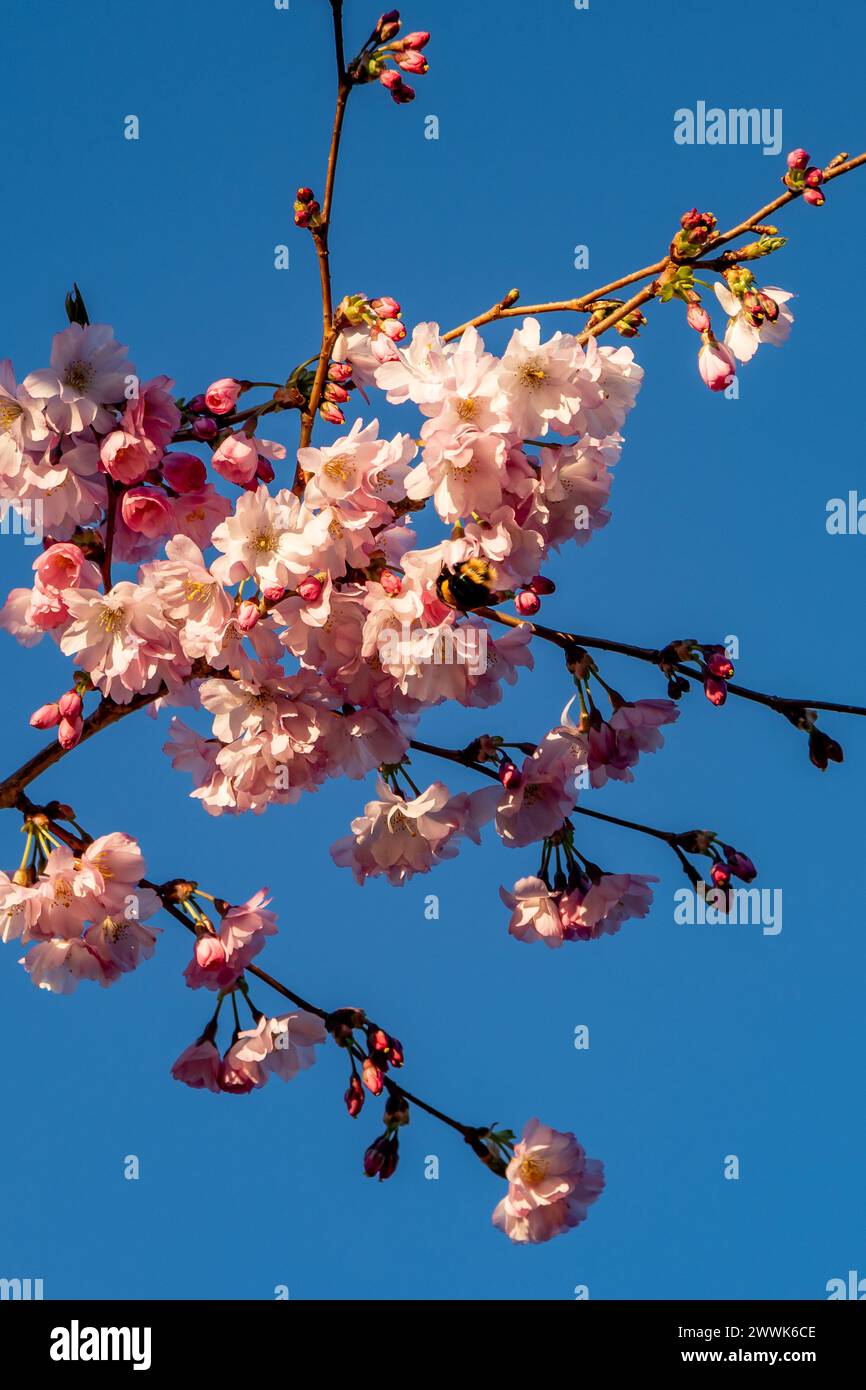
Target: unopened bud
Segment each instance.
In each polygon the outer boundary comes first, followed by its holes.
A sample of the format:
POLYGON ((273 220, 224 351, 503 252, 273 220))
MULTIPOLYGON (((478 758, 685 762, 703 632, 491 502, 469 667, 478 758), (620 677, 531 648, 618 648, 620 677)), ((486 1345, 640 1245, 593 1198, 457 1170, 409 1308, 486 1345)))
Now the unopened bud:
POLYGON ((710 317, 703 305, 699 303, 692 303, 688 305, 686 316, 689 326, 697 332, 706 332, 710 329, 711 323, 710 317))
POLYGON ((80 716, 82 708, 82 699, 76 690, 70 690, 60 697, 58 704, 59 713, 64 718, 72 720, 80 716))
POLYGON ((819 188, 813 187, 807 187, 803 193, 803 199, 807 204, 818 207, 823 206, 826 201, 824 194, 819 188))
POLYGON ((374 1095, 380 1095, 383 1088, 384 1080, 382 1071, 368 1056, 362 1064, 362 1077, 364 1086, 374 1095))
POLYGON ((39 729, 45 729, 56 726, 60 721, 61 716, 58 702, 44 704, 36 709, 30 717, 30 726, 39 729))
POLYGON ((505 762, 500 765, 498 775, 499 779, 504 788, 510 791, 517 790, 522 784, 523 779, 522 774, 515 764, 511 762, 505 762))
POLYGON ((789 169, 794 170, 805 170, 809 162, 810 155, 800 147, 790 152, 786 158, 786 162, 789 169))
POLYGON ((531 616, 538 612, 541 606, 541 601, 537 593, 530 589, 528 589, 517 594, 514 601, 517 612, 523 616, 531 616))
POLYGON ((261 615, 258 605, 251 598, 241 602, 237 611, 237 624, 241 631, 249 633, 258 623, 261 615))
POLYGON ((365 1100, 365 1095, 363 1087, 357 1073, 353 1073, 350 1079, 349 1085, 344 1095, 344 1100, 349 1116, 354 1119, 361 1113, 365 1100))
POLYGON ((76 746, 80 740, 83 730, 83 722, 80 716, 71 719, 63 718, 59 721, 57 738, 60 745, 66 752, 76 746))
POLYGON ((297 592, 304 601, 310 603, 316 603, 321 596, 323 589, 322 581, 316 575, 309 575, 300 581, 297 586, 297 592))

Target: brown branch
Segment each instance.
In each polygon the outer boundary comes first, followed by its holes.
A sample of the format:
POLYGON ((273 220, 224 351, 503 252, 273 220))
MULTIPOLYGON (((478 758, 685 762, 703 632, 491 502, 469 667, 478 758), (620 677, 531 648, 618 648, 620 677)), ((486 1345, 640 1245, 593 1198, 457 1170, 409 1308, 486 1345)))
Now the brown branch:
MULTIPOLYGON (((479 617, 510 627, 528 626, 533 635, 551 643, 566 652, 577 647, 600 650, 625 656, 659 666, 663 658, 663 649, 643 647, 618 641, 551 629, 528 619, 485 607, 473 610, 479 617)), ((853 715, 862 717, 866 716, 866 707, 820 699, 809 699, 778 696, 754 690, 726 681, 727 692, 786 714, 801 708, 809 708, 853 715)), ((684 662, 669 663, 674 669, 695 680, 703 680, 702 673, 684 662)))
MULTIPOLYGON (((470 326, 479 326, 496 319, 517 316, 529 316, 554 312, 585 312, 595 300, 604 298, 627 285, 647 279, 656 279, 674 263, 668 254, 657 262, 632 272, 577 298, 515 307, 504 302, 443 335, 446 342, 458 337, 470 326)), ((713 239, 707 250, 715 250, 730 241, 752 230, 775 212, 802 195, 802 191, 786 189, 784 193, 735 226, 713 239)), ((578 341, 586 342, 590 336, 598 336, 621 319, 653 298, 656 292, 654 286, 649 286, 581 335, 578 341)), ((866 164, 866 152, 851 159, 837 156, 823 170, 825 183, 866 164)))
MULTIPOLYGON (((300 449, 309 445, 317 412, 322 398, 330 357, 340 330, 335 327, 329 255, 329 235, 333 204, 334 188, 345 112, 352 84, 345 67, 342 25, 343 0, 330 0, 333 18, 337 74, 337 97, 327 165, 324 197, 320 222, 312 232, 319 268, 322 305, 322 338, 316 371, 308 403, 301 416, 300 449)), ((300 466, 296 470, 294 488, 300 484, 300 466)))

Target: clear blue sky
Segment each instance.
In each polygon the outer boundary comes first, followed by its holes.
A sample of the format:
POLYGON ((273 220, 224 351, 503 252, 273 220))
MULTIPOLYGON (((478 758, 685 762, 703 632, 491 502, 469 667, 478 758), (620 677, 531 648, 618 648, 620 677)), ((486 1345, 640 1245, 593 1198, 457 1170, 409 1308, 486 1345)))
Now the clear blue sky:
MULTIPOLYGON (((361 1151, 376 1130, 373 1106, 355 1123, 342 1111, 343 1057, 329 1047, 313 1071, 246 1100, 192 1093, 169 1079, 170 1063, 203 1025, 206 1004, 182 982, 190 941, 167 920, 155 960, 107 992, 84 986, 69 1000, 34 991, 9 946, 0 957, 0 1007, 5 1024, 0 1275, 43 1277, 47 1296, 271 1297, 280 1283, 295 1297, 570 1299, 578 1283, 600 1297, 822 1297, 827 1279, 865 1265, 862 1102, 862 809, 866 724, 827 717, 847 760, 822 776, 808 764, 804 741, 782 718, 732 700, 720 712, 693 696, 661 755, 642 761, 635 784, 597 792, 593 806, 673 828, 707 824, 755 857, 764 886, 784 890, 784 931, 771 938, 755 927, 681 927, 672 920, 677 866, 663 848, 614 829, 588 827, 581 844, 608 868, 662 875, 652 916, 612 938, 551 953, 509 939, 497 889, 535 866, 493 840, 401 891, 355 884, 327 855, 370 788, 344 782, 264 818, 207 820, 160 752, 164 729, 140 714, 77 752, 36 784, 36 794, 69 799, 93 834, 122 827, 141 838, 154 878, 186 874, 234 901, 269 883, 282 924, 262 963, 325 1006, 362 1003, 404 1040, 407 1085, 470 1122, 520 1125, 533 1114, 577 1135, 607 1165, 608 1189, 579 1231, 534 1250, 512 1247, 489 1223, 502 1188, 444 1129, 415 1115, 396 1178, 383 1185, 361 1177, 361 1151), (424 920, 425 893, 441 895, 440 921, 424 920), (740 1181, 722 1179, 726 1154, 740 1156, 740 1181), (140 1156, 141 1180, 123 1180, 126 1154, 140 1156), (440 1156, 440 1181, 423 1179, 427 1154, 440 1156), (579 1023, 590 1025, 590 1051, 572 1047, 579 1023)), ((407 27, 434 31, 416 104, 398 110, 378 88, 352 96, 331 242, 337 289, 398 296, 407 317, 456 324, 517 285, 527 301, 577 294, 661 254, 685 207, 710 207, 728 225, 775 195, 784 163, 755 147, 675 146, 673 111, 696 104, 782 108, 785 150, 803 144, 822 162, 862 141, 863 10, 854 4, 756 6, 735 0, 720 12, 633 0, 451 3, 413 0, 407 27), (574 245, 590 247, 590 270, 574 270, 574 245), (439 142, 422 138, 426 115, 440 117, 439 142)), ((71 279, 82 285, 93 319, 112 323, 143 375, 170 372, 187 395, 226 373, 273 379, 318 348, 319 307, 310 242, 290 224, 293 189, 320 183, 333 94, 326 0, 150 3, 145 12, 98 0, 78 6, 10 0, 5 12, 2 344, 21 373, 46 363, 71 279), (273 269, 274 245, 290 245, 291 270, 273 269), (141 140, 123 140, 126 115, 140 116, 141 140)), ((710 396, 695 374, 695 340, 675 307, 655 307, 637 352, 648 373, 617 472, 610 528, 551 568, 561 587, 543 613, 551 621, 642 643, 738 635, 742 682, 786 694, 866 701, 861 602, 865 538, 826 535, 826 500, 866 486, 859 423, 862 400, 862 310, 844 306, 860 280, 866 173, 834 182, 822 211, 794 205, 780 225, 791 238, 766 278, 798 293, 791 345, 758 353, 736 402, 710 396)), ((537 667, 495 712, 434 711, 427 736, 456 744, 486 730, 529 739, 552 725, 571 691, 556 655, 540 650, 537 667)), ((27 655, 4 638, 3 773, 40 746, 26 716, 62 688, 65 663, 50 643, 27 655)), ((602 669, 630 697, 664 694, 652 672, 613 660, 602 669)), ((34 553, 10 537, 0 543, 3 587, 23 582, 34 553)), ((377 11, 347 0, 349 47, 365 38, 377 11)), ((20 854, 17 817, 3 813, 5 864, 20 854)), ((291 444, 294 416, 274 427, 291 444)), ((417 777, 441 772, 419 757, 417 777)))

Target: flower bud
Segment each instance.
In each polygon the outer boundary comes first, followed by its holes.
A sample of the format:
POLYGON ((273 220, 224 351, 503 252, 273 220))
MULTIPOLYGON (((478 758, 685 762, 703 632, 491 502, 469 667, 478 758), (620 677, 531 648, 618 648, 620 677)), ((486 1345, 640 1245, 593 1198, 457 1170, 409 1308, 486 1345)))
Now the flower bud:
POLYGON ((401 593, 402 587, 402 578, 387 569, 382 571, 379 577, 379 581, 386 594, 391 597, 395 597, 401 593))
POLYGON ((819 167, 811 167, 806 171, 805 178, 806 187, 819 187, 824 181, 824 173, 819 167))
POLYGON ((337 425, 342 424, 346 421, 342 412, 336 404, 330 401, 325 400, 319 407, 319 414, 326 422, 337 425))
POLYGON ((699 372, 704 383, 713 391, 723 391, 734 379, 736 372, 736 365, 733 356, 727 347, 713 338, 709 338, 701 347, 698 360, 699 372))
POLYGON ((73 720, 81 715, 82 707, 82 699, 76 690, 70 690, 62 695, 58 703, 59 712, 62 717, 69 720, 73 720))
POLYGON ((200 417, 193 422, 192 431, 196 438, 202 441, 210 441, 214 439, 218 431, 218 427, 216 423, 213 419, 206 417, 200 417))
POLYGON ((256 468, 254 478, 250 480, 248 486, 251 490, 255 490, 256 485, 259 483, 269 484, 274 481, 275 476, 275 470, 270 460, 263 456, 259 455, 257 459, 256 468))
POLYGON ((517 594, 514 601, 516 610, 523 616, 531 616, 539 611, 541 604, 538 594, 531 589, 528 589, 517 594))
POLYGON ((403 1095, 392 1091, 387 1098, 384 1110, 384 1120, 390 1130, 400 1127, 410 1122, 409 1104, 403 1095))
POLYGON ((383 1071, 367 1056, 362 1065, 362 1077, 364 1086, 374 1095, 378 1096, 382 1091, 384 1083, 383 1071))
POLYGON ((809 756, 812 763, 820 770, 826 770, 830 761, 841 763, 844 759, 843 751, 838 742, 831 738, 816 727, 812 727, 809 732, 809 756))
POLYGON ((404 37, 402 41, 402 48, 420 50, 424 48, 430 39, 430 33, 423 31, 414 31, 404 37))
POLYGON ((263 591, 263 596, 268 603, 273 604, 277 604, 284 598, 286 591, 283 586, 275 584, 266 587, 263 591))
POLYGON ((207 409, 206 399, 204 394, 200 393, 191 398, 187 405, 187 410, 192 414, 198 414, 207 409))
POLYGON ((809 162, 810 155, 800 147, 790 152, 786 158, 786 162, 789 169, 794 170, 805 170, 809 162))
POLYGON ((202 970, 218 969, 226 962, 226 952, 223 943, 219 937, 211 934, 205 934, 198 937, 195 944, 195 958, 198 965, 202 970))
POLYGON ((80 740, 83 729, 83 722, 80 716, 72 719, 61 718, 58 727, 57 741, 66 752, 76 746, 80 740))
POLYGON ((774 322, 778 319, 780 311, 778 303, 769 295, 762 291, 758 293, 758 297, 764 317, 769 322, 774 322))
POLYGON ((531 591, 538 596, 542 596, 549 595, 555 592, 556 588, 555 582, 540 573, 531 579, 528 586, 531 591))
POLYGON ((712 866, 710 873, 713 882, 716 887, 723 887, 730 883, 731 875, 731 871, 728 865, 719 861, 715 861, 712 866))
POLYGON ((711 321, 709 315, 701 303, 692 303, 688 305, 686 316, 689 326, 696 331, 703 333, 709 331, 711 325, 711 321))
POLYGON ((308 205, 316 200, 312 189, 306 186, 297 189, 296 200, 303 205, 308 205))
POLYGON ((367 1149, 364 1156, 364 1172, 367 1177, 376 1177, 381 1181, 390 1177, 396 1169, 398 1161, 398 1142, 396 1134, 387 1133, 378 1137, 367 1149))
POLYGON ((162 461, 162 471, 164 479, 173 490, 181 494, 198 491, 204 487, 207 479, 207 469, 203 461, 194 454, 179 451, 164 454, 162 461))
POLYGON ((363 1087, 357 1073, 353 1073, 350 1079, 349 1085, 344 1095, 344 1100, 349 1116, 354 1119, 361 1113, 365 1100, 365 1095, 363 1087))
POLYGON ((401 305, 393 298, 389 296, 382 296, 370 301, 370 307, 377 317, 384 319, 397 318, 401 312, 401 305))
POLYGON ((224 378, 216 381, 210 385, 205 393, 205 401, 208 409, 215 415, 223 415, 232 411, 241 393, 241 388, 239 382, 232 378, 224 378))
POLYGON ((725 680, 709 675, 704 679, 704 692, 707 698, 714 706, 718 707, 725 703, 727 696, 727 686, 725 680))
POLYGON ((505 789, 510 791, 517 790, 522 784, 523 778, 521 772, 513 762, 508 761, 502 763, 499 769, 498 776, 501 783, 505 789))
POLYGON ((352 373, 352 368, 350 364, 345 362, 338 363, 333 361, 328 368, 328 377, 330 381, 341 384, 346 382, 351 379, 352 373))
POLYGON ((728 845, 720 844, 721 848, 732 874, 746 882, 752 882, 757 875, 757 870, 754 864, 748 856, 728 845))
POLYGON ((733 664, 724 652, 714 651, 707 656, 706 663, 707 670, 714 676, 724 680, 730 679, 734 674, 733 664))
POLYGON ((429 65, 425 57, 419 52, 410 50, 395 54, 395 60, 401 70, 417 75, 425 75, 429 70, 429 65))
POLYGON ((414 89, 403 81, 399 73, 392 69, 385 69, 379 76, 380 83, 388 89, 394 101, 398 104, 405 104, 414 100, 416 95, 414 89))
POLYGON ((323 583, 314 575, 309 575, 298 583, 297 588, 297 592, 302 599, 308 603, 316 603, 321 596, 323 589, 323 583))
POLYGON ((399 31, 401 22, 399 10, 393 9, 382 14, 377 23, 374 33, 378 42, 386 43, 395 38, 399 31))
POLYGON ((803 199, 807 204, 818 207, 823 206, 826 200, 824 195, 819 188, 811 187, 807 187, 803 193, 803 199))
POLYGON ((342 385, 335 383, 329 383, 325 386, 324 395, 324 400, 331 402, 335 402, 341 404, 348 402, 350 398, 349 393, 342 385))
POLYGON ((30 717, 30 726, 37 729, 45 729, 56 726, 60 721, 61 716, 58 703, 54 702, 44 704, 36 709, 30 717))
POLYGON ((243 632, 249 632, 255 627, 261 616, 258 605, 252 599, 242 600, 237 611, 237 622, 239 629, 243 632))
POLYGON ((393 342, 398 342, 403 340, 406 336, 406 327, 398 318, 385 318, 380 321, 379 327, 381 332, 385 334, 387 338, 393 342))

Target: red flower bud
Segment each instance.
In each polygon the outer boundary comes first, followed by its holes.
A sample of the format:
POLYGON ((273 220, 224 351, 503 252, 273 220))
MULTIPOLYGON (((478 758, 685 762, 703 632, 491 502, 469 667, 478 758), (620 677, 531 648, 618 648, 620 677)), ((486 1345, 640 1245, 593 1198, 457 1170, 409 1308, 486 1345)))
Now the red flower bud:
POLYGON ((724 679, 719 679, 709 674, 704 681, 704 692, 707 698, 714 706, 718 707, 725 703, 727 696, 727 687, 724 679))
POLYGON ((555 582, 540 574, 532 578, 529 583, 529 589, 538 596, 550 595, 555 592, 556 588, 555 582))
POLYGON ((799 148, 790 152, 786 158, 786 162, 789 169, 796 170, 805 170, 808 164, 810 156, 805 150, 799 148))
POLYGON ((362 1065, 362 1073, 363 1083, 372 1094, 378 1096, 382 1091, 384 1083, 383 1071, 367 1056, 362 1065))
POLYGON ((359 1115, 364 1105, 365 1095, 360 1079, 357 1074, 353 1073, 350 1079, 349 1085, 344 1095, 344 1100, 349 1116, 353 1119, 359 1115))
POLYGON ((517 612, 523 616, 531 616, 538 612, 541 606, 541 602, 537 593, 530 588, 517 594, 514 601, 517 612))

